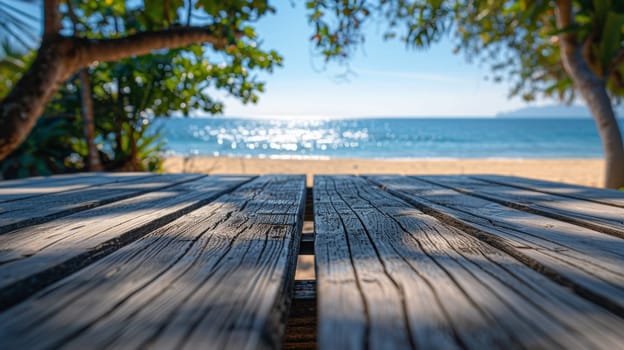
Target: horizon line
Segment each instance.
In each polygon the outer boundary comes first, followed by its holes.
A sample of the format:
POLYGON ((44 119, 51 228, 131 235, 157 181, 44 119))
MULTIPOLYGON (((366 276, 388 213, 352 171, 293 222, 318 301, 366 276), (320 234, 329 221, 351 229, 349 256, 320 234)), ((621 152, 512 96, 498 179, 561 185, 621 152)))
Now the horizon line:
MULTIPOLYGON (((169 117, 176 118, 194 118, 198 119, 217 118, 247 119, 268 120, 280 120, 301 119, 305 118, 311 120, 340 120, 363 119, 591 119, 592 115, 573 115, 569 116, 563 115, 529 116, 508 116, 500 114, 494 115, 386 115, 382 116, 378 115, 362 116, 334 116, 312 115, 236 115, 216 114, 212 115, 206 114, 204 115, 175 115, 169 117)), ((622 119, 624 116, 618 116, 618 119, 622 119)))

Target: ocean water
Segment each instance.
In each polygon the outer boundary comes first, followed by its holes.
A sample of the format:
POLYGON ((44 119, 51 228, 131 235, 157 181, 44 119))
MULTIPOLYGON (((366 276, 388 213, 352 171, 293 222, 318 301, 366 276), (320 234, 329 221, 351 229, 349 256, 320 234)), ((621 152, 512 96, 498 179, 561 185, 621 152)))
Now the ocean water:
POLYGON ((327 120, 306 120, 302 118, 290 120, 272 120, 212 117, 208 118, 162 118, 157 123, 166 140, 169 154, 297 159, 302 158, 324 159, 331 158, 360 158, 383 159, 428 158, 581 158, 602 156, 602 147, 596 127, 592 119, 515 119, 499 118, 413 119, 395 118, 327 120))

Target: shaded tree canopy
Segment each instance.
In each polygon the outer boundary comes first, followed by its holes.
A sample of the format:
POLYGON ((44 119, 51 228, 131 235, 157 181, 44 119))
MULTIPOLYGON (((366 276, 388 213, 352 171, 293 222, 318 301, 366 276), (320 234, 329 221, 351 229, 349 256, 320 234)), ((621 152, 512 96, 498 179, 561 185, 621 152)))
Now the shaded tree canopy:
POLYGON ((377 21, 387 24, 384 38, 402 40, 409 48, 425 48, 447 37, 455 43, 455 52, 464 54, 470 60, 489 65, 494 81, 508 80, 511 84, 510 96, 519 96, 528 101, 541 97, 554 97, 566 102, 573 102, 579 94, 589 106, 600 132, 606 159, 606 186, 611 187, 624 187, 624 146, 612 105, 624 96, 624 0, 508 0, 501 1, 479 0, 365 0, 353 1, 331 0, 308 0, 309 20, 316 30, 311 40, 327 61, 345 62, 365 40, 365 27, 368 22, 377 21))
POLYGON ((579 1, 575 3, 575 22, 571 27, 561 29, 557 26, 553 1, 545 0, 514 0, 508 1, 466 0, 400 0, 364 1, 311 0, 307 2, 310 22, 315 26, 313 43, 326 59, 343 62, 349 59, 365 40, 365 29, 368 22, 379 21, 385 24, 384 38, 401 40, 408 48, 424 49, 446 38, 454 43, 456 53, 465 55, 468 60, 479 62, 491 68, 491 78, 495 81, 508 81, 512 82, 511 96, 519 96, 530 101, 540 97, 555 97, 567 102, 572 102, 576 96, 571 79, 564 70, 560 55, 559 34, 564 31, 574 33, 577 41, 583 45, 583 53, 593 72, 607 81, 609 90, 615 101, 624 95, 624 1, 616 0, 579 1))
MULTIPOLYGON (((195 72, 176 71, 184 78, 179 84, 183 87, 186 80, 203 77, 210 78, 205 82, 218 89, 224 89, 245 102, 255 102, 263 85, 252 72, 260 70, 271 70, 282 61, 276 52, 263 50, 253 28, 254 22, 273 10, 266 1, 171 0, 161 1, 150 0, 138 1, 110 0, 103 1, 47 0, 44 2, 43 33, 41 43, 34 59, 22 76, 13 86, 0 103, 0 159, 4 158, 24 140, 42 113, 46 104, 58 90, 62 83, 80 68, 140 55, 161 50, 189 48, 175 53, 193 61, 195 72), (80 29, 80 33, 74 33, 71 16, 80 29)), ((188 93, 195 93, 185 105, 177 104, 182 113, 192 108, 204 108, 214 112, 220 110, 221 104, 207 97, 202 86, 198 85, 199 90, 188 89, 188 93)))

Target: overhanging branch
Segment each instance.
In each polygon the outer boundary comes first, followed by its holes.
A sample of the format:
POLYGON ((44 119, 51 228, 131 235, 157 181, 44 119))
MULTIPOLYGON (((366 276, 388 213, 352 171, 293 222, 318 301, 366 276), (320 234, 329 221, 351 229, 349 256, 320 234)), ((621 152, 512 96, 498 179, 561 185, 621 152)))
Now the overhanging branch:
MULTIPOLYGON (((60 85, 76 71, 96 61, 112 61, 134 56, 147 54, 153 50, 181 48, 193 44, 209 43, 216 49, 224 48, 228 44, 241 37, 242 33, 229 34, 230 27, 190 27, 174 28, 158 31, 144 32, 120 38, 108 39, 92 39, 62 36, 57 32, 50 31, 45 35, 34 62, 7 96, 0 101, 0 160, 3 159, 23 142, 43 111, 46 104, 58 89, 60 85)), ((54 13, 46 13, 46 25, 52 23, 54 13)), ((45 0, 46 11, 49 4, 59 2, 45 0)))
POLYGON ((61 28, 61 15, 59 9, 59 0, 44 0, 44 17, 43 36, 48 37, 58 35, 61 28))
POLYGON ((576 35, 572 32, 567 30, 573 25, 573 21, 572 4, 571 0, 557 0, 556 3, 556 11, 555 9, 556 20, 558 28, 561 32, 559 36, 562 49, 567 50, 577 50, 576 35))
MULTIPOLYGON (((113 61, 133 56, 137 56, 147 54, 154 50, 163 49, 172 49, 179 48, 194 44, 207 43, 218 49, 226 46, 229 41, 223 32, 217 33, 212 29, 199 27, 181 27, 157 31, 143 32, 119 38, 109 39, 96 39, 74 38, 75 46, 80 57, 79 62, 80 66, 85 66, 97 61, 113 61)), ((236 33, 233 39, 241 37, 241 33, 236 33)))

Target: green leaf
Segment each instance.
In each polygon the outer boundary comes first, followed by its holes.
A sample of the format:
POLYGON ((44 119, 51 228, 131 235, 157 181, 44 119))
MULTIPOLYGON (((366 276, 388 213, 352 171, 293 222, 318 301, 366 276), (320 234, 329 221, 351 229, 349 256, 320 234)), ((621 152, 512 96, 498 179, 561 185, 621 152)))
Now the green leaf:
POLYGON ((624 14, 621 14, 613 12, 609 12, 603 30, 600 46, 600 59, 603 69, 608 69, 613 58, 621 47, 622 33, 622 26, 624 26, 624 14))

